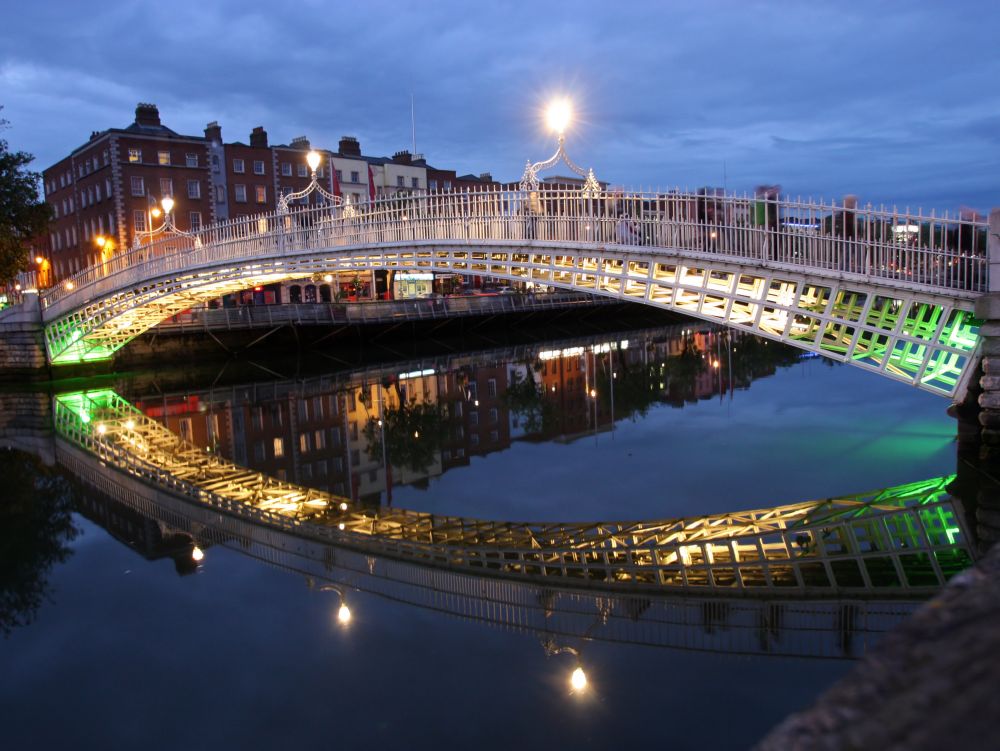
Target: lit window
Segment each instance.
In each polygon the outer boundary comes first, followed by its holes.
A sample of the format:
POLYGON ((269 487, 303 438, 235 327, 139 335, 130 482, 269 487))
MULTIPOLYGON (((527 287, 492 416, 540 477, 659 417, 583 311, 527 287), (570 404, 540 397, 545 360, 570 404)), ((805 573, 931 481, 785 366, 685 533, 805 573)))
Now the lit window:
POLYGON ((171 163, 169 151, 158 151, 157 153, 158 163, 161 165, 168 165, 171 163))
POLYGON ((255 188, 255 196, 257 204, 262 204, 267 202, 267 195, 266 186, 258 185, 255 188))
POLYGON ((241 174, 245 171, 243 159, 233 159, 233 172, 236 173, 241 174))
POLYGON ((199 180, 187 180, 187 192, 188 198, 195 199, 200 199, 201 195, 200 186, 201 184, 199 180))
POLYGON ((145 195, 144 179, 141 177, 132 176, 131 179, 131 194, 134 196, 141 196, 145 195))
POLYGON ((253 168, 254 174, 261 175, 265 175, 264 160, 254 160, 253 164, 253 168))
POLYGON ((314 444, 316 449, 319 450, 326 448, 326 433, 322 430, 316 430, 314 433, 314 444))
POLYGON ((284 456, 284 442, 282 437, 275 437, 273 440, 273 449, 275 458, 280 458, 284 456))
POLYGON ((199 167, 199 158, 197 153, 186 153, 186 167, 199 167))
POLYGON ((299 448, 301 452, 305 453, 311 450, 310 434, 306 433, 302 433, 299 437, 299 448))
POLYGON ((235 202, 245 203, 247 199, 246 196, 246 186, 238 183, 235 187, 235 202))
POLYGON ((142 160, 142 153, 141 149, 128 149, 128 161, 132 163, 140 163, 142 160))

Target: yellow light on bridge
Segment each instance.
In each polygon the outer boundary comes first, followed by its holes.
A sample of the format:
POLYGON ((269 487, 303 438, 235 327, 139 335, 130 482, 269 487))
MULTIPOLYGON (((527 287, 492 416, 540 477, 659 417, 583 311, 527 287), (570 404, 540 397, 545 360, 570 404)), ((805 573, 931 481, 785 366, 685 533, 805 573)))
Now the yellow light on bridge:
POLYGON ((339 506, 340 510, 345 512, 348 508, 348 504, 345 502, 341 502, 339 506))
POLYGON ((35 259, 36 264, 40 265, 43 264, 43 263, 45 259, 41 256, 36 256, 35 259))
POLYGON ((324 275, 323 280, 324 282, 329 283, 333 281, 333 277, 331 274, 328 274, 324 275))
POLYGON ((154 218, 159 218, 162 214, 161 210, 157 207, 153 207, 150 211, 151 216, 154 218))
POLYGON ((174 200, 169 196, 163 198, 161 202, 163 209, 164 213, 170 214, 174 206, 174 200))
POLYGON ((65 288, 68 290, 72 290, 75 286, 73 282, 68 280, 65 284, 65 288))
POLYGON ((578 692, 582 692, 587 688, 588 682, 586 675, 582 667, 578 666, 573 671, 570 678, 570 684, 573 691, 578 692))
POLYGON ((340 624, 346 625, 350 622, 352 615, 350 610, 346 603, 341 603, 337 615, 337 619, 340 624))
POLYGON ((549 104, 546 114, 546 120, 548 127, 559 134, 563 134, 571 121, 572 115, 571 102, 567 99, 563 98, 555 100, 549 104))
POLYGON ((312 172, 316 172, 321 160, 321 157, 319 153, 315 151, 309 151, 306 157, 306 161, 312 172))

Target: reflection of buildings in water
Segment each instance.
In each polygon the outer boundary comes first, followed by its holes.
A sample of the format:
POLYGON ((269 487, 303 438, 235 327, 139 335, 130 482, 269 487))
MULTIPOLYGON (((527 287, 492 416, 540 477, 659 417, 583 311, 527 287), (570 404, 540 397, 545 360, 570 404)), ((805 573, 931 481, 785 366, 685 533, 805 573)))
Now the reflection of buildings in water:
POLYGON ((198 446, 270 476, 376 504, 396 484, 421 484, 453 468, 467 465, 471 456, 481 456, 508 448, 513 440, 569 440, 612 429, 615 422, 660 402, 676 406, 747 387, 753 378, 775 373, 774 357, 782 348, 757 353, 750 368, 741 360, 757 340, 749 334, 722 331, 710 325, 687 324, 664 329, 576 340, 569 346, 547 345, 491 352, 488 356, 464 355, 429 364, 423 361, 380 370, 376 376, 368 371, 309 381, 274 382, 137 400, 136 405, 147 415, 198 446), (422 438, 437 441, 430 460, 420 466, 384 459, 364 429, 405 402, 438 406, 443 422, 441 436, 422 438), (508 398, 510 389, 518 389, 519 399, 508 398))

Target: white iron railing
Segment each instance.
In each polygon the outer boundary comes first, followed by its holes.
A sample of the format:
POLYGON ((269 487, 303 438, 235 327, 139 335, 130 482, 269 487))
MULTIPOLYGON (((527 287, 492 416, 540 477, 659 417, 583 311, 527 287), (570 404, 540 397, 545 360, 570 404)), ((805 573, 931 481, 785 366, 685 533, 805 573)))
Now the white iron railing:
POLYGON ((658 250, 703 252, 743 261, 778 264, 835 273, 849 272, 887 283, 896 281, 940 291, 978 292, 987 290, 986 223, 949 215, 912 213, 811 202, 673 192, 657 193, 606 192, 589 199, 576 190, 543 189, 535 191, 442 192, 389 197, 348 210, 328 205, 297 207, 290 213, 271 213, 225 221, 188 235, 168 235, 84 270, 42 294, 43 308, 111 276, 123 285, 158 274, 218 261, 245 262, 323 248, 378 248, 393 244, 440 242, 495 243, 529 247, 533 244, 564 243, 577 249, 640 248, 655 256, 658 250))

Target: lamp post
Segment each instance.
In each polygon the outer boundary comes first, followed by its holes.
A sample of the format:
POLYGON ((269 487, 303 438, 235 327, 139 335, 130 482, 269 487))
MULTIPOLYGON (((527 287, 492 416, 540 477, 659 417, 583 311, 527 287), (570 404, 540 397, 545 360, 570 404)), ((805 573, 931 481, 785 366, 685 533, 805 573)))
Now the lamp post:
POLYGON ((201 241, 197 234, 181 230, 175 226, 172 214, 175 202, 171 196, 166 196, 159 203, 159 207, 155 203, 149 207, 148 216, 150 230, 143 232, 137 232, 134 239, 133 248, 137 248, 141 245, 150 243, 157 236, 168 233, 186 237, 193 238, 195 248, 201 247, 201 241), (163 221, 160 226, 154 229, 152 227, 152 220, 163 215, 163 221))
POLYGON ((534 163, 528 160, 519 185, 520 190, 527 192, 537 191, 539 186, 538 173, 554 166, 561 161, 577 174, 584 179, 582 191, 584 197, 596 197, 600 192, 601 188, 595 176, 593 169, 585 170, 572 161, 565 150, 565 132, 572 119, 572 106, 569 100, 564 98, 552 101, 546 112, 546 120, 549 128, 557 133, 557 150, 549 159, 534 163))

